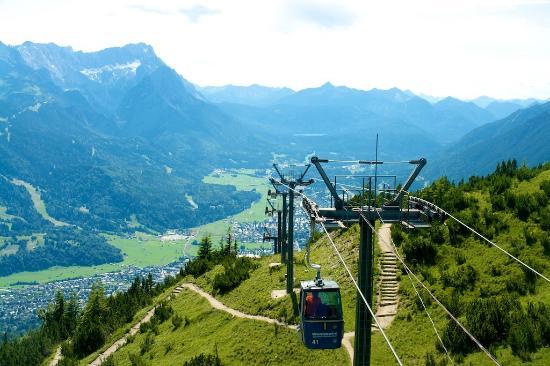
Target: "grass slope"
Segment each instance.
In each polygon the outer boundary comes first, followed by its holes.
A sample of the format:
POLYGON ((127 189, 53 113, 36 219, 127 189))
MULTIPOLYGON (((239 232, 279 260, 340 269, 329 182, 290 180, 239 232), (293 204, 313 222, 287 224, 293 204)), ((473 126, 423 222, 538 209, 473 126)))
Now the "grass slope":
MULTIPOLYGON (((445 298, 449 291, 439 283, 442 272, 461 261, 472 266, 478 274, 475 288, 464 295, 467 300, 507 293, 506 277, 493 276, 490 268, 501 266, 511 273, 522 269, 497 249, 469 235, 458 248, 447 243, 440 245, 436 263, 430 266, 415 267, 416 273, 438 298, 445 298)), ((400 304, 397 317, 386 331, 403 362, 408 365, 425 365, 428 352, 434 355, 437 364, 445 364, 445 354, 439 351, 437 338, 426 314, 422 309, 408 277, 400 272, 400 304)), ((248 313, 268 316, 293 323, 297 321, 295 314, 296 300, 288 296, 278 299, 271 299, 271 290, 285 288, 285 267, 270 269, 268 263, 281 261, 278 255, 259 259, 259 267, 235 289, 225 294, 216 294, 217 298, 226 305, 248 313)), ((321 264, 324 278, 337 280, 341 287, 346 331, 354 330, 355 306, 355 290, 349 278, 340 264, 326 237, 321 237, 312 247, 312 262, 321 264)), ((498 219, 507 224, 508 228, 496 236, 494 240, 508 250, 520 250, 522 256, 537 256, 539 268, 548 268, 548 257, 544 255, 540 244, 529 246, 521 243, 525 227, 533 227, 533 223, 521 221, 511 212, 499 212, 498 219)), ((347 231, 331 233, 335 242, 352 271, 356 272, 359 236, 358 228, 354 226, 347 231)), ((500 346, 490 349, 502 364, 542 366, 550 363, 550 349, 542 348, 531 355, 531 361, 524 361, 513 354, 509 346, 500 346)), ((381 334, 373 332, 372 365, 391 365, 395 362, 381 334)), ((520 296, 520 302, 525 305, 530 301, 541 302, 550 306, 550 285, 538 280, 535 292, 520 296)), ((449 319, 440 307, 428 299, 428 294, 420 291, 440 334, 442 334, 449 319)), ((514 183, 513 189, 520 192, 540 192, 539 183, 550 178, 550 170, 545 170, 530 180, 514 183)), ((491 365, 491 361, 482 352, 473 352, 464 357, 453 355, 454 363, 470 365, 491 365)), ((300 280, 311 279, 314 275, 313 271, 307 269, 303 263, 303 253, 295 253, 295 288, 300 280)), ((211 293, 214 276, 221 271, 220 266, 193 281, 211 293)), ((489 193, 484 191, 474 191, 466 194, 476 198, 480 209, 491 207, 489 193)))
POLYGON ((24 187, 29 193, 34 206, 37 211, 45 220, 49 221, 56 226, 69 226, 69 224, 55 219, 48 214, 45 204, 41 197, 40 193, 37 188, 26 182, 18 179, 13 179, 11 182, 16 185, 24 187))
MULTIPOLYGON (((174 330, 171 322, 167 321, 159 326, 159 334, 154 337, 154 343, 151 349, 143 354, 142 358, 151 365, 179 365, 201 353, 213 353, 217 351, 224 365, 304 365, 350 365, 349 360, 343 349, 335 351, 312 351, 305 348, 300 342, 295 331, 258 321, 235 318, 225 312, 213 309, 208 302, 197 294, 186 289, 171 302, 175 314, 190 319, 190 324, 174 330)), ((133 341, 114 354, 115 363, 120 366, 131 365, 129 354, 140 354, 140 349, 148 334, 138 333, 133 341)))

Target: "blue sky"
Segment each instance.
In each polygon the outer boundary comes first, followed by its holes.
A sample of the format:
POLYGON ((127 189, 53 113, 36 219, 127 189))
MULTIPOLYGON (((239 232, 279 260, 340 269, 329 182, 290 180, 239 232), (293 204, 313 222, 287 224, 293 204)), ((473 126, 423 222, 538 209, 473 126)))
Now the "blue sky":
POLYGON ((184 0, 134 1, 0 0, 0 42, 18 44, 24 41, 51 42, 87 51, 134 42, 145 42, 152 45, 159 56, 186 78, 200 85, 247 84, 255 83, 273 86, 287 86, 297 89, 322 85, 325 81, 363 89, 396 87, 430 95, 469 98, 484 95, 502 98, 550 97, 550 0, 422 0, 418 1, 282 0, 275 1, 231 0, 188 1, 184 0))

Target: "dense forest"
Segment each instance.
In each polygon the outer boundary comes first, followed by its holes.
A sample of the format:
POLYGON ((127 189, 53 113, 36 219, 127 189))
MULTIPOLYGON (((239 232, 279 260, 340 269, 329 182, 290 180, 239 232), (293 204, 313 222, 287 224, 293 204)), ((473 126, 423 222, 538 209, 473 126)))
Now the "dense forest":
MULTIPOLYGON (((181 273, 174 277, 166 277, 164 282, 155 284, 151 275, 145 278, 136 277, 127 291, 116 293, 110 296, 105 296, 103 288, 99 285, 94 286, 85 306, 81 310, 74 294, 66 299, 61 292, 57 294, 55 300, 45 309, 40 310, 39 315, 42 321, 40 328, 10 341, 6 333, 0 346, 0 366, 40 365, 53 351, 57 344, 62 343, 62 351, 64 359, 60 365, 72 365, 77 364, 78 360, 95 351, 104 344, 111 333, 132 320, 137 311, 152 303, 154 298, 181 279, 181 273)), ((156 317, 161 317, 163 312, 159 311, 156 317)))
MULTIPOLYGON (((444 218, 441 222, 434 221, 430 229, 408 231, 397 225, 392 225, 392 236, 415 273, 419 273, 435 294, 452 313, 456 315, 482 344, 493 350, 499 347, 511 347, 512 353, 525 361, 530 360, 532 354, 542 347, 550 347, 550 305, 544 301, 549 285, 531 271, 505 255, 450 218, 444 218)), ((550 171, 550 164, 530 169, 512 160, 499 164, 494 173, 484 178, 476 177, 454 184, 445 178, 440 179, 421 191, 417 195, 445 209, 489 239, 497 242, 512 254, 541 273, 548 273, 550 265, 550 175, 541 173, 550 171)), ((478 348, 455 323, 450 320, 443 332, 443 340, 446 347, 459 360, 478 348)), ((425 303, 431 304, 429 296, 425 294, 425 303)))
POLYGON ((73 226, 57 226, 42 217, 35 208, 28 192, 24 187, 11 184, 0 176, 0 206, 7 207, 4 216, 0 216, 0 250, 10 247, 11 252, 0 256, 0 277, 24 270, 33 271, 44 269, 57 265, 93 265, 111 262, 118 262, 123 260, 120 250, 108 244, 104 237, 100 235, 95 231, 87 230, 73 226))
POLYGON ((49 228, 45 233, 42 244, 31 250, 27 250, 29 240, 37 240, 33 235, 28 240, 11 237, 4 241, 3 246, 18 246, 17 254, 0 256, 0 276, 4 276, 24 270, 29 271, 35 271, 48 268, 55 265, 65 266, 80 265, 88 266, 123 261, 121 250, 109 244, 103 236, 97 235, 81 229, 67 228, 49 228))

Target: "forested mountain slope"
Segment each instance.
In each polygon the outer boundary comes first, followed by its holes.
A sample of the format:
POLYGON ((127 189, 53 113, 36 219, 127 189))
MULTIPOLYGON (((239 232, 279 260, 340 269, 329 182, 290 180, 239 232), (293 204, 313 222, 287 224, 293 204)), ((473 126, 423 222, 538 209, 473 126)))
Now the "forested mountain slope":
POLYGON ((456 143, 439 153, 432 159, 433 163, 428 166, 428 174, 432 176, 445 175, 451 179, 466 178, 471 175, 480 175, 489 173, 498 161, 504 159, 515 159, 519 162, 533 166, 537 164, 550 161, 550 149, 548 145, 550 138, 550 102, 520 110, 501 120, 486 124, 468 133, 456 143))
POLYGON ((258 195, 253 192, 237 192, 234 187, 211 185, 207 188, 201 179, 216 168, 232 165, 223 139, 227 138, 244 146, 233 157, 240 167, 253 163, 256 139, 243 131, 239 124, 215 106, 204 101, 191 85, 156 57, 151 47, 140 44, 93 53, 76 52, 59 46, 27 43, 17 48, 0 44, 0 188, 0 242, 9 246, 10 250, 2 251, 0 276, 24 270, 36 270, 58 265, 88 265, 121 261, 119 249, 111 248, 100 232, 123 233, 135 230, 136 221, 142 230, 163 232, 168 229, 193 227, 231 215, 247 207, 258 195), (43 218, 46 214, 65 224, 61 227, 43 218), (38 250, 33 238, 46 238, 38 250), (70 249, 80 248, 88 252, 88 256, 78 255, 79 251, 70 249), (185 197, 192 197, 199 207, 192 206, 185 197), (67 235, 67 240, 60 240, 60 234, 67 235), (37 209, 34 201, 41 202, 37 209))

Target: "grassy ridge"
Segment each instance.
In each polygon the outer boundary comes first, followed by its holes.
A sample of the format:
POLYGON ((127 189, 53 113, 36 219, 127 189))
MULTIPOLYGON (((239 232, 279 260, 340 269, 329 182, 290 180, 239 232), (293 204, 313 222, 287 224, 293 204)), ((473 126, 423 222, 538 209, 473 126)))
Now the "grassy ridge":
MULTIPOLYGON (((445 242, 438 245, 437 256, 433 264, 414 266, 414 271, 435 294, 438 298, 448 301, 451 288, 441 285, 444 272, 454 270, 459 262, 473 267, 477 275, 473 288, 465 291, 462 301, 471 301, 478 298, 492 298, 500 294, 507 294, 507 275, 521 277, 522 268, 497 249, 469 235, 464 234, 458 246, 449 244, 449 233, 445 230, 445 242), (503 274, 499 277, 494 275, 491 268, 503 268, 503 274)), ((397 316, 387 333, 403 362, 408 365, 426 365, 428 353, 433 356, 437 364, 445 364, 445 354, 440 351, 434 331, 420 304, 407 276, 400 272, 400 304, 397 316)), ((294 314, 295 306, 290 296, 272 300, 271 290, 285 288, 285 267, 270 270, 268 263, 280 261, 278 255, 260 259, 261 265, 241 285, 228 293, 216 297, 227 305, 248 313, 264 315, 292 322, 297 320, 294 314)), ((514 212, 498 212, 496 217, 506 227, 493 239, 500 245, 524 258, 536 258, 536 264, 546 273, 545 268, 549 268, 549 261, 540 243, 526 245, 524 234, 527 227, 541 234, 545 232, 532 229, 537 225, 533 222, 520 220, 514 212)), ((355 312, 355 291, 351 282, 336 258, 334 251, 325 237, 321 237, 312 247, 312 262, 322 264, 323 277, 337 280, 341 287, 346 331, 353 331, 355 312)), ((513 354, 509 345, 501 344, 491 348, 491 352, 505 365, 527 365, 540 366, 548 364, 550 357, 550 349, 544 347, 531 354, 531 359, 526 361, 513 354)), ((359 236, 358 230, 355 226, 344 232, 331 234, 352 271, 356 271, 359 236)), ((380 332, 374 332, 373 337, 372 361, 374 365, 391 365, 395 362, 380 332)), ((515 180, 511 188, 518 192, 541 192, 539 185, 550 178, 550 170, 545 170, 528 180, 515 180)), ((540 302, 550 306, 550 286, 539 279, 535 291, 518 296, 523 305, 529 302, 540 302)), ((421 291, 440 334, 443 334, 449 320, 441 308, 428 299, 428 294, 421 291)), ((476 199, 476 210, 492 209, 491 196, 485 189, 475 189, 464 194, 466 198, 476 199)), ((490 365, 491 361, 482 352, 474 351, 464 356, 452 355, 456 364, 490 365)), ((312 278, 314 273, 303 265, 303 253, 296 253, 295 281, 312 278)), ((193 281, 212 293, 212 279, 222 269, 216 268, 193 281)), ((430 231, 422 230, 419 235, 430 237, 430 231)))
POLYGON ((159 325, 159 334, 154 337, 154 344, 150 350, 141 355, 140 349, 145 340, 151 333, 138 333, 133 341, 114 354, 115 363, 120 366, 131 365, 129 354, 139 354, 149 365, 179 365, 202 353, 213 353, 217 351, 224 365, 304 365, 349 365, 348 357, 343 349, 335 351, 311 351, 302 346, 295 331, 258 321, 235 318, 225 312, 213 309, 207 301, 198 295, 185 289, 178 297, 170 302, 175 314, 189 319, 190 323, 175 330, 170 320, 159 325))

